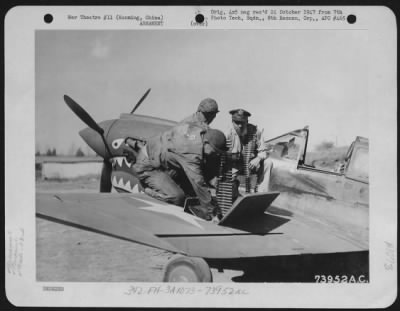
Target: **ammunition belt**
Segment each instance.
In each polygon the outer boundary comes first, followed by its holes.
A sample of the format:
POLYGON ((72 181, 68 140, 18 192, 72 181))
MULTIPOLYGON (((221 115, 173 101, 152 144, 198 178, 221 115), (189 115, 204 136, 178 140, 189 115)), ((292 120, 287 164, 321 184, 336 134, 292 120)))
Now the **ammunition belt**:
MULTIPOLYGON (((243 174, 245 179, 245 185, 246 193, 250 193, 251 189, 251 176, 249 167, 249 163, 256 153, 257 141, 257 132, 256 131, 248 132, 244 140, 243 148, 241 157, 235 154, 232 155, 228 153, 221 156, 221 163, 218 176, 217 191, 216 191, 218 207, 223 216, 231 209, 233 202, 233 186, 234 188, 233 174, 232 170, 234 166, 239 170, 238 174, 243 174)), ((233 142, 228 138, 226 143, 228 151, 230 150, 233 142)), ((257 192, 257 182, 253 187, 255 192, 257 192)))
MULTIPOLYGON (((221 163, 218 176, 217 191, 216 190, 218 207, 223 216, 231 209, 233 201, 233 186, 232 161, 232 157, 226 153, 221 156, 221 163)), ((229 151, 232 144, 228 138, 226 144, 229 151)))
MULTIPOLYGON (((250 174, 249 164, 252 159, 256 153, 257 141, 257 130, 249 132, 246 135, 242 153, 243 153, 243 163, 242 161, 243 169, 239 171, 243 172, 245 180, 245 185, 246 193, 250 193, 251 189, 250 174)), ((257 192, 257 184, 254 188, 254 192, 257 192)))

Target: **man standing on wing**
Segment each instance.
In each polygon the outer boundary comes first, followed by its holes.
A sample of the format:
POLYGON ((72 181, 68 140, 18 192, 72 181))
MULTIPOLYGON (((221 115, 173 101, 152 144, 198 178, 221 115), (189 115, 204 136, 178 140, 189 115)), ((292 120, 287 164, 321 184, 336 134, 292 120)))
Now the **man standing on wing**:
POLYGON ((210 123, 215 119, 216 115, 219 111, 217 102, 213 99, 209 98, 206 98, 201 101, 196 112, 188 117, 187 117, 180 122, 181 123, 194 123, 205 128, 208 128, 210 123))
MULTIPOLYGON (((214 120, 216 116, 219 111, 217 102, 211 98, 204 98, 200 103, 195 113, 183 119, 178 123, 193 123, 205 129, 209 129, 210 123, 214 120)), ((219 158, 214 158, 212 159, 208 159, 204 168, 204 176, 206 181, 210 186, 214 188, 216 180, 215 178, 217 173, 216 167, 219 167, 219 158)), ((174 179, 175 172, 170 169, 169 173, 174 179)))
MULTIPOLYGON (((207 161, 212 161, 217 157, 224 153, 226 148, 226 140, 224 135, 221 131, 213 129, 205 129, 195 123, 180 123, 169 130, 153 138, 148 140, 145 146, 136 151, 136 163, 132 166, 147 194, 160 200, 180 206, 184 206, 185 196, 197 196, 200 202, 200 206, 192 208, 199 217, 207 220, 211 220, 215 207, 214 203, 205 181, 204 176, 204 167, 207 161), (174 172, 173 176, 170 172, 174 172)), ((219 170, 216 166, 215 170, 219 170)), ((129 141, 126 142, 131 145, 129 141)))
POLYGON ((246 175, 245 170, 247 166, 249 171, 257 174, 257 183, 259 191, 269 191, 269 180, 273 162, 268 158, 266 147, 264 143, 263 130, 258 129, 258 127, 248 122, 248 118, 252 115, 247 111, 243 109, 235 109, 230 111, 232 118, 232 123, 226 133, 227 144, 230 152, 232 155, 232 173, 234 180, 236 189, 234 190, 238 191, 239 184, 238 175, 246 175))

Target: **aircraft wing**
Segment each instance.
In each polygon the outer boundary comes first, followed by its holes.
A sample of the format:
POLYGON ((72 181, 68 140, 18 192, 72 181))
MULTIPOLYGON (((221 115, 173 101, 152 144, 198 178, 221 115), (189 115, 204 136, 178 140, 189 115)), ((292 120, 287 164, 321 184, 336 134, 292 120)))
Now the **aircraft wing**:
POLYGON ((182 208, 155 200, 144 194, 77 193, 51 194, 38 193, 36 199, 36 213, 39 217, 114 237, 155 247, 178 253, 190 254, 189 249, 180 243, 175 244, 174 237, 180 237, 194 239, 201 237, 226 236, 241 235, 249 235, 249 233, 231 228, 219 226, 184 212, 182 208))
POLYGON ((206 258, 242 258, 287 255, 295 255, 307 253, 321 253, 356 251, 358 247, 351 242, 332 234, 318 230, 306 224, 267 213, 249 219, 244 214, 240 214, 244 226, 237 225, 233 228, 215 224, 183 212, 182 208, 155 200, 143 194, 77 193, 51 194, 44 194, 38 193, 36 199, 36 215, 40 217, 84 229, 178 253, 206 258))

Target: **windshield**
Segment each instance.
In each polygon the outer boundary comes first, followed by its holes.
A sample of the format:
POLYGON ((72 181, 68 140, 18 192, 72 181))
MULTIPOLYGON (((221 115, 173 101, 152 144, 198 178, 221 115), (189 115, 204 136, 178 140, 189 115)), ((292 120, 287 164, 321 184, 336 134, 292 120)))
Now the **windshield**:
POLYGON ((356 180, 368 181, 369 177, 369 155, 368 148, 356 148, 353 152, 353 154, 350 161, 346 175, 351 178, 358 179, 356 180))
POLYGON ((306 131, 301 130, 297 130, 267 141, 266 146, 267 150, 270 150, 270 156, 277 158, 282 158, 291 160, 296 161, 302 160, 303 155, 305 147, 305 143, 307 134, 306 131))

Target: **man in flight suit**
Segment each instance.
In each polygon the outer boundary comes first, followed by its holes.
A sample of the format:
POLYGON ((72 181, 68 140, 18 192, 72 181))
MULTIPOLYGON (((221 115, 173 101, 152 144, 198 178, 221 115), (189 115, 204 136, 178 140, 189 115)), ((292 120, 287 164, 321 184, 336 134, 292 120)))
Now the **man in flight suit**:
POLYGON ((136 161, 132 168, 138 177, 147 194, 160 200, 180 206, 184 206, 185 196, 197 196, 200 202, 200 206, 196 210, 196 215, 207 220, 211 220, 215 206, 205 181, 204 176, 204 167, 207 161, 212 160, 216 157, 225 152, 226 146, 226 140, 224 135, 221 131, 213 129, 205 129, 195 123, 179 123, 171 129, 153 138, 148 140, 146 145, 137 152, 136 161))

